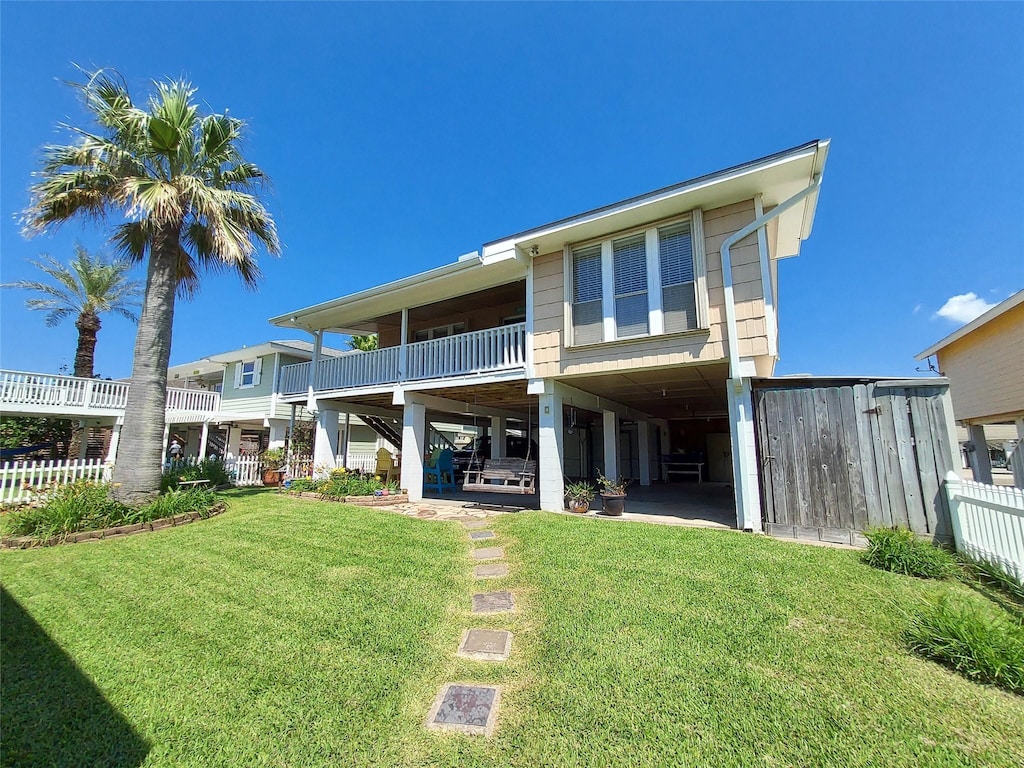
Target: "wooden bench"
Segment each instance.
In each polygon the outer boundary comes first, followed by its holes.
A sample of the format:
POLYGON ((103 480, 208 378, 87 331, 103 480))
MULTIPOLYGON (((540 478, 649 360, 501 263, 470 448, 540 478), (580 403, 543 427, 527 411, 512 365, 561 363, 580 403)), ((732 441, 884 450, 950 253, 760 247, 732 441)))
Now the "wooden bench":
POLYGON ((467 470, 463 485, 463 490, 517 494, 534 494, 535 490, 536 461, 512 458, 486 460, 482 469, 473 469, 467 470))
POLYGON ((183 480, 178 483, 179 488, 183 486, 189 489, 202 485, 208 485, 210 481, 207 479, 201 479, 197 480, 189 480, 187 481, 183 480))
POLYGON ((681 454, 679 455, 663 455, 661 463, 665 482, 669 481, 672 474, 696 477, 698 484, 702 483, 702 478, 704 462, 700 454, 689 455, 681 454))

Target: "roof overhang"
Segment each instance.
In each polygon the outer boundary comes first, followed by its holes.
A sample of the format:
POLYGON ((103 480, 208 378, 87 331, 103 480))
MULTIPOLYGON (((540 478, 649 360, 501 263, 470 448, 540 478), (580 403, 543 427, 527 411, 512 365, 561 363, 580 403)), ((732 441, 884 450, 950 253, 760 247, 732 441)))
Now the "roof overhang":
MULTIPOLYGON (((225 365, 244 360, 249 360, 262 356, 275 353, 280 353, 306 360, 311 360, 313 352, 277 342, 266 342, 259 344, 209 356, 198 360, 175 365, 168 368, 169 377, 177 374, 181 376, 200 376, 222 371, 225 365)), ((336 356, 347 353, 335 349, 322 348, 322 356, 336 356)))
POLYGON ((936 353, 942 349, 961 339, 999 316, 1024 303, 1024 290, 1020 290, 1002 302, 968 323, 917 355, 915 359, 922 360, 936 353))
POLYGON ((527 272, 526 258, 514 253, 499 254, 489 257, 481 257, 476 252, 462 257, 456 262, 389 283, 271 318, 269 322, 280 327, 348 333, 363 333, 357 326, 361 322, 410 308, 423 306, 524 279, 527 272))
MULTIPOLYGON (((709 174, 485 244, 482 250, 485 257, 516 249, 524 253, 544 254, 560 250, 568 243, 584 241, 680 214, 697 208, 710 209, 760 196, 765 210, 782 203, 811 184, 814 178, 823 173, 830 140, 815 140, 806 144, 724 170, 709 174)), ((810 236, 817 202, 817 192, 778 218, 778 244, 775 257, 780 258, 798 255, 801 241, 810 236)))

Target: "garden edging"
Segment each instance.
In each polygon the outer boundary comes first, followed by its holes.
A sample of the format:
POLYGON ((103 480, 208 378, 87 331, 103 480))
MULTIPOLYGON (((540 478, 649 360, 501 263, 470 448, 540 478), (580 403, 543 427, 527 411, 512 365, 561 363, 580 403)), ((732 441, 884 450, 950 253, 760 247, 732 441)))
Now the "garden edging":
POLYGON ((385 506, 403 503, 408 503, 408 494, 390 494, 386 496, 359 496, 331 497, 315 492, 286 492, 289 496, 333 502, 351 504, 361 506, 385 506))

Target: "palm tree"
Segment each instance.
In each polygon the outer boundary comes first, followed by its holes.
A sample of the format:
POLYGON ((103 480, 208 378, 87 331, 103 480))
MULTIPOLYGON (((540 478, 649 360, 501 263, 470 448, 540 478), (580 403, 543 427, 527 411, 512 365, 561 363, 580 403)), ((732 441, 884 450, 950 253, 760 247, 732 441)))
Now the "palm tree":
POLYGON ((138 307, 143 294, 141 281, 127 279, 132 264, 123 259, 110 260, 101 254, 91 255, 83 245, 75 244, 75 257, 66 265, 44 254, 41 261, 27 261, 52 279, 53 283, 25 280, 4 284, 3 288, 18 288, 33 291, 41 296, 25 300, 29 309, 48 312, 44 323, 52 328, 73 315, 78 334, 74 366, 74 376, 92 378, 94 374, 94 359, 97 336, 102 324, 100 314, 115 313, 133 322, 139 322, 134 309, 138 307))
POLYGON ((367 335, 355 335, 351 336, 348 342, 348 347, 352 350, 370 351, 378 349, 378 338, 376 334, 371 334, 367 335))
POLYGON ((112 236, 121 253, 134 261, 146 262, 147 280, 134 351, 133 370, 119 452, 131 460, 117 462, 112 477, 116 496, 129 504, 144 503, 158 494, 162 463, 167 375, 176 295, 191 296, 198 290, 202 269, 235 271, 246 285, 253 288, 261 277, 255 256, 257 241, 272 255, 280 254, 280 246, 273 218, 255 195, 265 182, 263 171, 243 158, 240 145, 243 122, 226 114, 200 115, 192 85, 178 80, 157 84, 145 107, 136 106, 121 78, 102 70, 87 75, 86 83, 77 84, 94 124, 91 130, 65 125, 74 135, 72 144, 46 146, 38 181, 31 186, 32 201, 24 216, 27 233, 44 232, 74 218, 99 219, 116 212, 124 217, 112 236))

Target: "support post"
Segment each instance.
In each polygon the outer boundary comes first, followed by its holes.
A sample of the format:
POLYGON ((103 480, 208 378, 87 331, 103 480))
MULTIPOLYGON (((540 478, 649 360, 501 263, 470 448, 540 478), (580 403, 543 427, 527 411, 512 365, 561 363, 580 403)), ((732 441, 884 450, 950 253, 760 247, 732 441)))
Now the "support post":
POLYGON ((1024 417, 1019 417, 1015 420, 1018 442, 1009 458, 1014 480, 1014 486, 1018 488, 1024 489, 1024 417))
POLYGON ((346 412, 345 415, 344 429, 343 448, 342 452, 343 460, 342 466, 347 469, 348 467, 349 449, 350 443, 351 413, 346 412))
POLYGON ((754 426, 751 384, 751 378, 727 379, 733 466, 734 490, 737 513, 737 526, 741 531, 762 532, 759 479, 754 438, 754 426))
POLYGON ((603 428, 604 462, 603 475, 614 482, 620 478, 618 453, 619 441, 619 422, 617 414, 612 411, 603 411, 603 428))
POLYGON ((981 424, 969 424, 969 437, 974 447, 971 462, 973 477, 976 482, 988 484, 993 484, 992 472, 987 440, 985 433, 985 426, 981 424))
POLYGON ((409 313, 408 308, 403 308, 401 316, 401 334, 399 354, 399 381, 403 381, 407 380, 408 376, 407 366, 408 362, 408 317, 409 313))
POLYGON ((330 470, 335 468, 338 443, 338 429, 339 415, 337 411, 328 409, 318 410, 315 433, 313 462, 315 476, 324 477, 330 470))
POLYGON ((505 457, 506 451, 506 421, 504 417, 500 416, 492 416, 490 420, 490 445, 491 459, 500 459, 505 457))
POLYGON ((426 409, 424 405, 416 402, 406 402, 403 411, 402 455, 401 464, 401 485, 408 493, 409 500, 413 502, 422 501, 423 495, 425 436, 425 417, 426 409))
POLYGON ((268 448, 272 449, 285 447, 287 435, 287 424, 282 420, 270 420, 269 429, 269 437, 268 448))
POLYGON ((111 437, 108 447, 107 454, 105 461, 106 465, 113 465, 116 461, 118 446, 123 422, 120 419, 113 425, 111 437))
POLYGON ((649 422, 645 421, 639 421, 637 432, 638 436, 639 472, 639 481, 641 486, 651 486, 650 458, 650 445, 651 441, 650 426, 649 422))
POLYGON ((290 406, 290 413, 288 430, 287 453, 287 462, 289 469, 291 467, 293 452, 294 437, 297 405, 293 403, 290 406))
POLYGON ((565 506, 565 496, 563 470, 563 438, 562 397, 553 381, 546 381, 543 394, 539 395, 538 443, 539 455, 538 467, 539 499, 541 509, 549 511, 562 511, 565 506))
POLYGON ((209 434, 209 423, 204 421, 202 424, 198 452, 198 460, 201 461, 205 460, 207 450, 209 434))
POLYGON ((309 373, 307 388, 307 409, 310 411, 316 411, 316 404, 315 395, 317 379, 317 375, 322 349, 323 331, 313 331, 314 342, 312 358, 309 373))
POLYGON ((167 452, 169 447, 169 442, 170 430, 171 424, 165 421, 163 433, 162 452, 163 460, 166 460, 167 456, 167 452))

